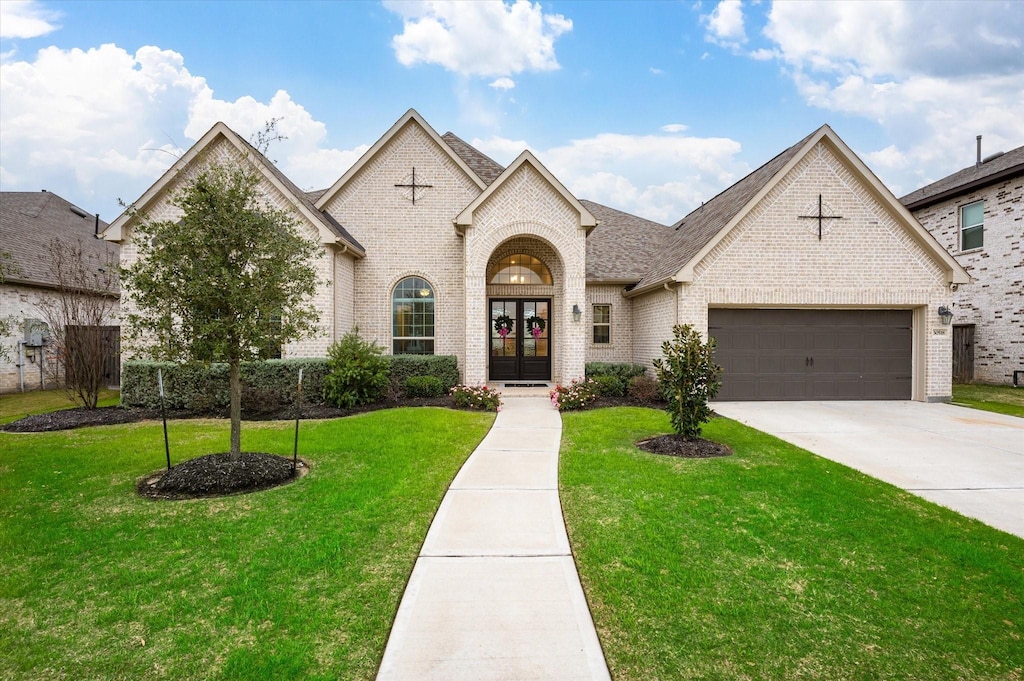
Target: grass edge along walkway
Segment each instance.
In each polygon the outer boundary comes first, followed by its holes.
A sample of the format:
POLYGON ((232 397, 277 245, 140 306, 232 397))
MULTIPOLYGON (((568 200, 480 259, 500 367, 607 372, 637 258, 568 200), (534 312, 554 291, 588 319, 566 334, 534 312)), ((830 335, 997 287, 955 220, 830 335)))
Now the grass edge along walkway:
MULTIPOLYGON (((135 479, 162 466, 163 446, 160 424, 153 422, 40 434, 0 434, 0 678, 25 679, 373 679, 399 601, 430 522, 449 483, 492 424, 493 414, 421 408, 387 410, 336 420, 303 422, 299 455, 311 462, 311 473, 295 483, 259 493, 209 500, 154 502, 134 496, 135 479)), ((226 421, 172 421, 172 454, 177 460, 227 448, 229 431, 226 421)), ((246 423, 242 436, 245 450, 290 453, 294 426, 287 422, 246 423)))
POLYGON ((705 426, 705 436, 730 445, 736 454, 722 459, 686 460, 641 453, 632 443, 646 436, 670 431, 666 414, 649 409, 619 408, 564 414, 560 482, 563 508, 580 575, 614 679, 743 678, 772 679, 948 678, 1019 679, 1024 668, 1024 541, 728 419, 716 419, 705 426))

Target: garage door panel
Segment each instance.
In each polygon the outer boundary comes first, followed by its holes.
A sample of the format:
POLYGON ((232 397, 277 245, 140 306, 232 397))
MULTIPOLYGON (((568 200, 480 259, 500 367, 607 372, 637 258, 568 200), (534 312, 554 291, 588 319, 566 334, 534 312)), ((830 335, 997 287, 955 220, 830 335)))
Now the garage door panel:
POLYGON ((713 310, 709 311, 709 328, 719 345, 715 360, 725 368, 719 399, 795 400, 804 399, 910 399, 911 393, 912 357, 912 312, 905 310, 713 310))

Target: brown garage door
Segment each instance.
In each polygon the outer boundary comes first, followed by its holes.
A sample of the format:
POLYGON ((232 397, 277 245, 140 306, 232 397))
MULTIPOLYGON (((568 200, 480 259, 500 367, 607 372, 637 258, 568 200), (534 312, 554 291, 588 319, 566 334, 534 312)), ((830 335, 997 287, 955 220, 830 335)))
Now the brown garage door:
POLYGON ((908 310, 778 310, 712 309, 709 313, 709 335, 717 340, 716 362, 723 367, 723 384, 718 396, 720 400, 819 400, 910 399, 912 366, 912 312, 908 310))

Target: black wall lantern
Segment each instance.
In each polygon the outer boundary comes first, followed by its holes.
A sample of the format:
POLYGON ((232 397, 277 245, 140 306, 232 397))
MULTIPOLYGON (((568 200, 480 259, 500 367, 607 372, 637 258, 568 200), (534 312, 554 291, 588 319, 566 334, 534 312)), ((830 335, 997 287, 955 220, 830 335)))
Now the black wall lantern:
POLYGON ((951 325, 954 315, 950 309, 944 305, 943 305, 938 308, 938 314, 942 320, 942 324, 947 326, 951 325))
POLYGON ((572 310, 572 314, 574 322, 579 322, 581 318, 581 311, 578 304, 574 304, 572 310))

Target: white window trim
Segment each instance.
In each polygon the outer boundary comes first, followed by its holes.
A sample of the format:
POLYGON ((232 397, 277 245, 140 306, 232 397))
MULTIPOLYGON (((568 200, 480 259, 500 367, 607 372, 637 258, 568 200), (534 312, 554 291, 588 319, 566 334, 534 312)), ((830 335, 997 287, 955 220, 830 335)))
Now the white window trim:
POLYGON ((611 346, 613 341, 611 332, 612 322, 612 305, 609 303, 593 303, 591 313, 591 330, 590 339, 593 346, 607 347, 611 346), (608 342, 598 342, 594 341, 594 337, 593 330, 599 326, 607 326, 608 330, 608 342), (599 306, 608 307, 608 322, 596 322, 595 308, 599 306))
POLYGON ((959 209, 959 228, 958 232, 959 248, 960 252, 974 251, 984 247, 984 199, 980 199, 966 204, 961 205, 959 209), (964 248, 964 233, 966 229, 978 228, 980 227, 982 235, 982 241, 981 245, 968 248, 964 248), (964 224, 964 215, 965 209, 979 204, 982 206, 982 218, 979 223, 968 226, 964 224))

